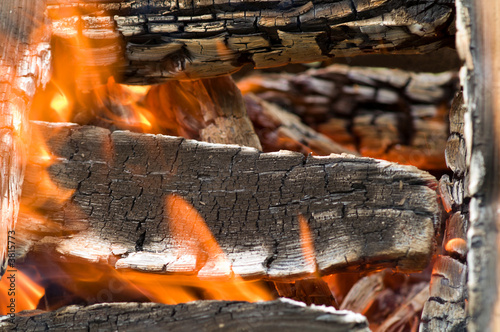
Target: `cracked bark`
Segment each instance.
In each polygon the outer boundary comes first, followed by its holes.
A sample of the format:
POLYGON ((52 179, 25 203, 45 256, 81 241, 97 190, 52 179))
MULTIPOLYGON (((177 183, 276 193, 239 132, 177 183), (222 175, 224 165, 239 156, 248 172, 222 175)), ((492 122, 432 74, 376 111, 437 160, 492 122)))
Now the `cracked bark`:
POLYGON ((454 2, 450 0, 410 2, 399 0, 364 1, 360 0, 326 1, 302 1, 287 2, 279 1, 237 2, 220 1, 215 4, 211 1, 110 1, 74 2, 67 6, 65 1, 52 0, 49 4, 49 14, 52 18, 54 35, 68 40, 78 34, 88 40, 88 46, 77 58, 77 62, 89 67, 109 65, 120 73, 117 77, 120 82, 150 84, 172 79, 213 77, 234 72, 246 64, 259 68, 283 65, 289 63, 321 61, 337 56, 350 56, 373 53, 424 53, 454 43, 454 2), (78 28, 69 28, 74 22, 78 22, 78 28))
POLYGON ((466 153, 464 139, 464 117, 465 107, 463 103, 463 94, 459 91, 454 100, 450 112, 450 136, 448 140, 445 154, 448 167, 454 171, 451 181, 448 175, 442 176, 439 187, 441 199, 446 213, 446 226, 442 244, 443 250, 443 255, 439 255, 434 265, 431 279, 430 296, 425 305, 422 314, 420 331, 462 331, 466 329, 467 323, 467 313, 466 309, 467 297, 467 265, 465 260, 467 255, 466 235, 469 221, 469 211, 466 205, 469 197, 465 184, 465 177, 468 172, 466 168, 466 153))
POLYGON ((293 152, 261 153, 254 149, 225 145, 215 145, 166 136, 138 134, 118 131, 112 133, 102 128, 36 123, 36 127, 48 141, 48 147, 55 163, 49 167, 50 178, 60 187, 75 190, 69 202, 61 203, 58 190, 44 191, 40 184, 41 170, 46 160, 34 149, 23 190, 23 203, 36 209, 46 219, 60 223, 62 227, 53 233, 43 227, 37 232, 37 220, 24 214, 19 217, 28 228, 20 228, 19 233, 25 233, 25 250, 46 250, 50 246, 64 255, 74 255, 91 260, 102 259, 118 267, 160 272, 193 272, 202 277, 215 277, 233 272, 245 278, 265 277, 276 280, 309 275, 317 271, 322 274, 363 268, 369 270, 387 266, 406 271, 422 270, 427 264, 434 249, 434 238, 440 215, 435 190, 437 183, 432 176, 414 167, 352 156, 307 157, 293 152), (190 255, 178 255, 202 241, 195 229, 208 229, 227 259, 227 264, 219 270, 210 269, 214 262, 206 250, 190 255), (301 218, 309 228, 314 250, 307 255, 302 246, 301 218), (187 240, 181 240, 175 234, 181 233, 187 240))
MULTIPOLYGON (((15 251, 15 235, 13 231, 18 211, 18 201, 22 184, 26 157, 26 141, 29 135, 27 115, 36 87, 48 78, 47 71, 49 64, 49 54, 47 41, 48 33, 40 23, 44 21, 43 17, 45 6, 44 1, 23 0, 19 1, 5 0, 0 7, 0 175, 0 277, 4 273, 7 263, 7 256, 15 251), (8 239, 8 235, 14 236, 8 239)), ((8 264, 14 264, 13 260, 8 264)))
POLYGON ((499 19, 498 12, 500 7, 498 1, 492 1, 486 5, 480 1, 468 0, 459 0, 457 4, 457 47, 464 64, 462 69, 461 82, 463 86, 465 107, 463 124, 464 132, 464 142, 462 146, 465 156, 465 162, 456 165, 461 169, 465 164, 463 187, 464 196, 463 207, 468 213, 467 254, 468 276, 467 274, 468 298, 467 313, 469 317, 467 324, 467 331, 493 331, 497 329, 500 321, 498 276, 500 272, 498 249, 498 198, 499 168, 498 170, 499 118, 498 84, 500 68, 498 60, 499 19))
POLYGON ((317 306, 308 307, 301 303, 289 300, 275 300, 277 301, 254 303, 215 301, 199 301, 175 305, 169 305, 149 303, 125 303, 99 304, 86 307, 78 306, 69 306, 49 313, 27 312, 16 316, 12 321, 6 320, 0 321, 0 327, 11 330, 30 330, 47 329, 54 331, 111 330, 142 331, 146 328, 150 331, 191 331, 195 330, 206 331, 276 331, 276 329, 290 331, 324 331, 347 332, 369 332, 368 323, 364 316, 347 311, 336 311, 332 308, 317 306))

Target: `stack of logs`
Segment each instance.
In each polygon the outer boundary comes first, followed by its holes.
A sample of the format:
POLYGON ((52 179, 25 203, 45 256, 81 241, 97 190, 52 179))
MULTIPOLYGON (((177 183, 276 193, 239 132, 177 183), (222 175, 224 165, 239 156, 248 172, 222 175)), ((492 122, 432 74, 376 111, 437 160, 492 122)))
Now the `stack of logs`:
MULTIPOLYGON (((229 276, 234 272, 245 278, 265 278, 274 282, 278 291, 298 294, 308 283, 282 282, 303 278, 313 279, 336 272, 375 271, 388 267, 405 272, 421 271, 429 264, 440 228, 441 211, 434 194, 438 184, 431 175, 416 168, 357 156, 369 155, 417 165, 432 171, 444 169, 442 151, 447 126, 442 121, 456 78, 454 74, 427 75, 385 70, 333 67, 280 78, 285 88, 275 86, 264 76, 239 83, 243 87, 251 85, 244 100, 229 77, 208 78, 196 83, 217 107, 204 109, 205 99, 184 98, 195 103, 196 114, 183 115, 177 106, 168 106, 170 114, 160 108, 160 117, 169 114, 177 126, 163 126, 160 132, 219 143, 237 143, 255 148, 205 143, 183 138, 121 131, 102 110, 89 106, 97 118, 75 113, 75 122, 95 125, 105 123, 106 128, 37 122, 32 124, 47 143, 48 157, 54 161, 47 169, 47 157, 33 143, 22 198, 39 213, 38 218, 20 212, 18 257, 50 254, 64 260, 76 257, 92 262, 105 262, 115 267, 166 273, 193 273, 201 278, 229 276), (193 243, 206 242, 190 228, 193 219, 203 220, 228 260, 218 267, 212 256, 181 255, 193 243), (261 147, 269 151, 285 148, 305 153, 350 152, 346 154, 321 157, 283 151, 268 154, 258 151, 261 147), (40 191, 40 181, 46 168, 59 191, 40 191), (226 91, 237 107, 212 91, 226 91), (69 201, 60 202, 59 192, 70 189, 69 201), (178 211, 186 205, 195 208, 188 216, 178 211), (248 108, 259 138, 243 109, 248 108), (180 239, 175 234, 180 228, 185 237, 180 239)), ((79 33, 92 41, 86 51, 99 54, 100 63, 80 55, 83 66, 98 67, 107 64, 119 70, 118 80, 137 83, 160 82, 174 78, 200 78, 226 74, 248 63, 258 66, 280 65, 292 61, 318 61, 336 56, 385 51, 428 51, 449 43, 453 32, 454 8, 451 0, 405 6, 402 1, 284 2, 284 15, 278 15, 265 3, 247 4, 251 10, 227 3, 212 14, 205 3, 162 3, 97 1, 66 6, 52 0, 49 12, 53 19, 54 34, 62 40, 74 37, 67 25, 78 8, 79 33)), ((308 328, 365 331, 369 324, 362 316, 280 300, 261 304, 201 302, 170 307, 154 304, 107 304, 84 307, 69 307, 43 314, 32 312, 11 322, 1 321, 2 327, 78 329, 93 326, 117 328, 139 324, 179 327, 187 318, 211 316, 198 328, 234 328, 248 325, 268 327, 277 315, 287 315, 280 327, 300 330, 308 328), (296 322, 297 313, 317 324, 296 322)), ((438 326, 444 320, 434 314, 452 308, 463 321, 464 293, 453 289, 464 284, 463 235, 460 194, 445 176, 439 183, 450 227, 445 236, 446 255, 438 258, 430 291, 423 280, 400 281, 403 303, 377 328, 388 331, 416 325, 415 316, 431 293, 423 318, 423 328, 438 326), (457 269, 454 278, 442 275, 457 269)), ((360 279, 343 300, 340 308, 363 311, 376 310, 372 303, 391 292, 389 272, 383 271, 360 279), (358 294, 368 287, 375 291, 363 298, 358 294)), ((463 146, 458 116, 453 114, 447 159, 460 182, 462 160, 452 153, 463 146)), ((185 83, 175 82, 152 88, 140 103, 154 105, 163 91, 175 91, 185 83)), ((84 73, 77 83, 88 89, 93 75, 84 73)), ((325 293, 325 284, 318 280, 313 289, 325 293)), ((104 101, 106 110, 114 111, 114 102, 104 101)), ((445 316, 453 327, 462 325, 445 316)))

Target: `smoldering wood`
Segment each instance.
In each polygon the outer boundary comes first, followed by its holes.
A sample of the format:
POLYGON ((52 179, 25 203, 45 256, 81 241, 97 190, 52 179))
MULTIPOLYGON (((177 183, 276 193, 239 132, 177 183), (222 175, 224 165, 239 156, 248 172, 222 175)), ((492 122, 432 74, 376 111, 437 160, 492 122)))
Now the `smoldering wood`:
POLYGON ((37 86, 46 82, 48 78, 47 72, 50 65, 50 54, 47 42, 49 36, 48 31, 42 25, 45 21, 43 15, 45 8, 45 1, 37 1, 23 0, 19 1, 5 0, 0 7, 0 176, 0 278, 7 267, 7 259, 9 252, 12 256, 16 246, 7 235, 12 235, 17 217, 19 205, 18 201, 20 195, 26 158, 26 152, 29 133, 27 117, 30 105, 37 86))
POLYGON ((467 221, 461 213, 457 211, 450 216, 447 220, 443 240, 443 247, 447 254, 459 260, 460 261, 465 262, 467 251, 466 232, 468 228, 467 225, 467 221))
POLYGON ((275 152, 281 150, 287 150, 299 152, 306 154, 313 153, 317 155, 328 155, 332 153, 347 153, 357 155, 357 152, 341 145, 337 143, 328 137, 314 130, 302 122, 301 118, 296 115, 287 111, 275 103, 270 103, 251 93, 247 93, 244 98, 246 104, 249 117, 251 120, 265 152, 275 152))
MULTIPOLYGON (((74 122, 83 125, 93 125, 114 130, 127 130, 184 137, 209 142, 225 144, 235 144, 252 147, 262 150, 259 139, 254 130, 250 119, 247 114, 245 101, 230 75, 221 77, 187 81, 169 81, 159 85, 153 86, 148 90, 141 93, 130 91, 125 87, 112 81, 88 91, 73 90, 64 92, 68 99, 75 100, 67 122, 74 122), (147 124, 137 118, 137 111, 148 111, 143 116, 147 118, 147 124), (136 102, 129 102, 135 98, 136 102)), ((57 68, 55 74, 58 79, 66 82, 74 80, 73 75, 66 70, 61 73, 61 69, 57 68)), ((48 119, 45 105, 42 110, 37 109, 35 114, 42 119, 48 119)))
POLYGON ((466 331, 468 317, 466 307, 466 294, 467 266, 455 259, 447 256, 439 256, 434 265, 431 279, 430 290, 430 296, 425 305, 421 320, 420 331, 466 331))
POLYGON ((342 310, 348 310, 359 313, 367 311, 380 293, 385 289, 384 280, 384 271, 364 277, 357 282, 349 291, 339 308, 342 310))
POLYGON ((170 79, 212 77, 235 72, 246 64, 259 68, 278 66, 290 63, 320 61, 339 56, 352 56, 361 54, 394 52, 405 53, 425 53, 454 43, 454 0, 432 1, 428 0, 409 5, 404 0, 360 1, 304 1, 285 2, 279 1, 239 2, 220 1, 216 5, 212 2, 140 1, 95 1, 89 2, 51 0, 47 10, 52 19, 54 35, 63 39, 69 39, 79 34, 88 41, 88 46, 77 58, 77 62, 91 67, 107 65, 113 67, 121 74, 118 81, 139 84, 151 84, 170 79), (71 28, 77 22, 78 28, 71 28))
POLYGON ((47 158, 39 155, 35 146, 23 190, 23 203, 34 208, 41 215, 39 219, 22 214, 23 224, 32 226, 18 232, 19 243, 23 243, 22 232, 28 236, 24 243, 33 250, 46 250, 50 246, 63 255, 108 261, 117 267, 159 272, 191 272, 203 277, 215 277, 233 272, 245 278, 267 277, 276 280, 318 272, 322 274, 361 268, 369 270, 387 266, 406 271, 422 270, 427 264, 434 249, 435 228, 439 226, 440 213, 435 192, 437 183, 432 176, 414 167, 352 156, 305 157, 301 154, 288 152, 262 153, 250 148, 211 144, 158 135, 148 135, 117 131, 112 133, 102 128, 36 123, 35 127, 48 142, 48 149, 55 163, 49 167, 50 177, 61 190, 44 190, 40 185, 42 165, 46 165, 47 158), (172 231, 194 219, 202 219, 229 261, 218 271, 214 271, 212 258, 181 255, 189 245, 200 246, 195 233, 185 229, 181 240, 172 231), (168 200, 178 205, 184 200, 195 212, 169 211, 168 200), (313 249, 304 251, 302 238, 308 234, 301 229, 301 224, 310 230, 313 249), (52 228, 55 222, 61 225, 55 234, 41 228, 37 233, 35 225, 47 223, 52 228), (67 203, 60 202, 60 193, 67 189, 76 190, 67 203))
POLYGON ((275 287, 280 297, 283 297, 302 302, 308 305, 314 304, 317 305, 326 305, 326 306, 338 308, 338 304, 327 283, 320 278, 310 278, 308 279, 297 280, 293 282, 274 282, 275 287))
POLYGON ((422 283, 419 285, 415 285, 414 293, 409 296, 384 322, 376 330, 382 332, 396 331, 400 331, 404 329, 404 328, 416 314, 420 313, 426 301, 429 296, 429 290, 426 283, 422 283))
POLYGON ((435 263, 431 282, 430 295, 422 313, 420 331, 432 331, 436 330, 445 331, 465 330, 467 325, 466 301, 467 285, 465 279, 467 268, 465 261, 468 250, 466 236, 468 228, 469 212, 467 205, 469 197, 468 188, 467 153, 464 137, 464 115, 466 110, 464 104, 463 94, 459 91, 454 98, 449 114, 450 124, 450 136, 447 143, 445 153, 447 166, 453 171, 452 179, 447 175, 442 176, 439 183, 440 198, 446 214, 446 225, 442 243, 443 251, 448 256, 440 256, 435 263), (450 300, 449 296, 450 292, 456 292, 462 295, 450 300))
POLYGON ((340 65, 333 65, 325 68, 310 70, 300 74, 257 74, 242 79, 238 84, 243 93, 252 92, 266 101, 279 105, 288 111, 300 116, 306 124, 345 147, 357 151, 363 155, 412 165, 429 170, 446 170, 444 152, 448 136, 449 125, 447 118, 451 101, 458 85, 458 76, 456 72, 434 73, 416 73, 399 70, 383 68, 351 67, 340 65))
POLYGON ((429 285, 427 271, 411 276, 403 276, 400 274, 395 274, 387 269, 362 278, 354 284, 340 305, 340 310, 348 310, 364 314, 370 322, 370 327, 375 331, 415 331, 418 327, 420 315, 425 302, 429 296, 429 285))
POLYGON ((48 329, 52 331, 112 330, 142 331, 146 328, 150 331, 191 331, 195 330, 206 331, 233 331, 237 330, 254 331, 274 331, 278 330, 295 331, 305 331, 366 332, 370 331, 365 316, 347 311, 335 311, 335 309, 321 306, 307 306, 302 303, 289 300, 275 300, 275 301, 255 303, 219 301, 199 301, 175 305, 168 305, 152 303, 116 303, 100 304, 84 307, 75 305, 61 308, 55 311, 45 313, 34 311, 16 315, 12 322, 4 317, 0 324, 3 329, 28 330, 48 329))

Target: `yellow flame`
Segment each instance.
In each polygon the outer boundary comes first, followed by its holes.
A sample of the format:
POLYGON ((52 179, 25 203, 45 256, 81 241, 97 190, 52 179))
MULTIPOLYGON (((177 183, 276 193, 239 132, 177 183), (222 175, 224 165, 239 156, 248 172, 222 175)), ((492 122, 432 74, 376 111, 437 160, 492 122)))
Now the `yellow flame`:
POLYGON ((67 98, 64 94, 60 93, 56 93, 52 99, 50 103, 50 107, 55 111, 56 111, 58 115, 62 118, 64 118, 64 115, 66 110, 69 106, 69 102, 67 98))

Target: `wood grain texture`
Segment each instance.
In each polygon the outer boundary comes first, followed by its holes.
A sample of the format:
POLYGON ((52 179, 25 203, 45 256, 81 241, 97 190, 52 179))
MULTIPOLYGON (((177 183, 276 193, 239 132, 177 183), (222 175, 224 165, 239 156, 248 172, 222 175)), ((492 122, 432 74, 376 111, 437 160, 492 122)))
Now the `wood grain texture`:
MULTIPOLYGON (((45 192, 39 187, 42 158, 33 155, 23 190, 23 202, 38 210, 45 218, 62 224, 63 231, 51 236, 48 231, 25 230, 35 250, 47 250, 45 246, 53 246, 64 255, 74 255, 91 260, 107 260, 118 267, 160 272, 195 272, 201 277, 215 277, 233 272, 247 278, 267 277, 275 280, 307 275, 317 271, 323 274, 360 268, 373 269, 388 266, 403 270, 421 270, 427 265, 434 248, 435 228, 441 223, 435 190, 437 183, 432 176, 413 167, 353 156, 305 157, 301 154, 283 151, 278 153, 261 153, 251 148, 203 143, 166 136, 116 132, 98 128, 38 123, 37 127, 48 140, 48 147, 55 163, 49 167, 50 177, 61 187, 76 190, 68 203, 57 203, 60 191, 45 192), (209 231, 229 262, 218 271, 214 271, 208 248, 202 246, 203 258, 196 255, 177 255, 204 241, 192 228, 209 231), (313 249, 304 250, 301 239, 308 234, 303 229, 309 229, 313 249), (185 240, 175 235, 179 230, 185 240)), ((24 224, 35 225, 37 220, 26 219, 24 224)))
POLYGON ((199 301, 175 305, 167 305, 151 303, 123 303, 99 304, 86 307, 78 306, 68 306, 52 312, 43 313, 37 312, 26 312, 22 315, 17 315, 12 321, 6 320, 0 321, 1 329, 24 331, 32 330, 69 331, 108 330, 117 331, 176 331, 271 331, 298 331, 366 332, 370 331, 365 316, 347 311, 340 311, 322 306, 306 306, 302 303, 289 300, 276 300, 269 302, 252 303, 242 302, 210 301, 199 301))
POLYGON ((464 138, 464 118, 465 110, 463 94, 458 92, 453 101, 449 114, 450 124, 450 136, 447 143, 445 153, 447 165, 454 172, 451 178, 447 175, 442 176, 440 180, 439 189, 442 204, 446 213, 446 225, 442 245, 444 255, 438 257, 434 265, 431 279, 430 296, 425 305, 422 313, 420 331, 460 331, 465 330, 468 322, 467 303, 467 286, 466 279, 467 269, 466 258, 468 251, 466 237, 469 221, 469 210, 467 204, 469 196, 466 184, 468 175, 466 164, 466 150, 464 138), (450 293, 454 293, 456 295, 450 298, 450 293))
POLYGON ((352 56, 361 54, 394 52, 413 53, 423 53, 454 43, 454 4, 453 0, 427 1, 380 0, 374 1, 357 0, 327 1, 228 1, 112 1, 72 2, 51 0, 48 13, 53 19, 54 34, 62 38, 71 38, 78 34, 88 40, 90 47, 77 57, 78 62, 91 67, 102 65, 112 65, 121 75, 118 81, 139 84, 157 83, 168 79, 213 77, 234 72, 246 64, 259 68, 278 66, 290 63, 320 61, 339 56, 352 56), (78 28, 70 28, 76 21, 78 28))
POLYGON ((466 302, 467 292, 466 286, 467 266, 454 258, 446 256, 439 256, 434 264, 431 281, 428 300, 425 304, 421 319, 420 331, 466 331, 468 318, 467 315, 467 306, 466 302))
MULTIPOLYGON (((9 231, 13 231, 19 207, 18 203, 23 179, 29 128, 27 116, 29 111, 30 104, 37 86, 47 81, 49 77, 48 70, 50 66, 50 51, 47 43, 48 31, 43 27, 45 2, 32 0, 4 0, 0 7, 0 276, 3 275, 6 264, 8 237, 9 231)), ((10 243, 10 251, 15 251, 15 243, 10 243)))
POLYGON ((498 256, 498 189, 499 173, 498 169, 499 141, 498 129, 499 122, 498 111, 500 107, 498 96, 498 84, 500 68, 498 42, 500 32, 498 11, 500 4, 497 0, 486 3, 473 0, 459 0, 457 4, 457 24, 459 35, 457 42, 459 53, 465 62, 461 74, 461 82, 463 86, 465 107, 464 116, 464 132, 466 164, 464 187, 468 197, 464 202, 469 218, 469 228, 467 233, 468 297, 468 331, 493 331, 498 329, 500 305, 495 308, 495 302, 498 298, 498 275, 499 271, 498 256))

